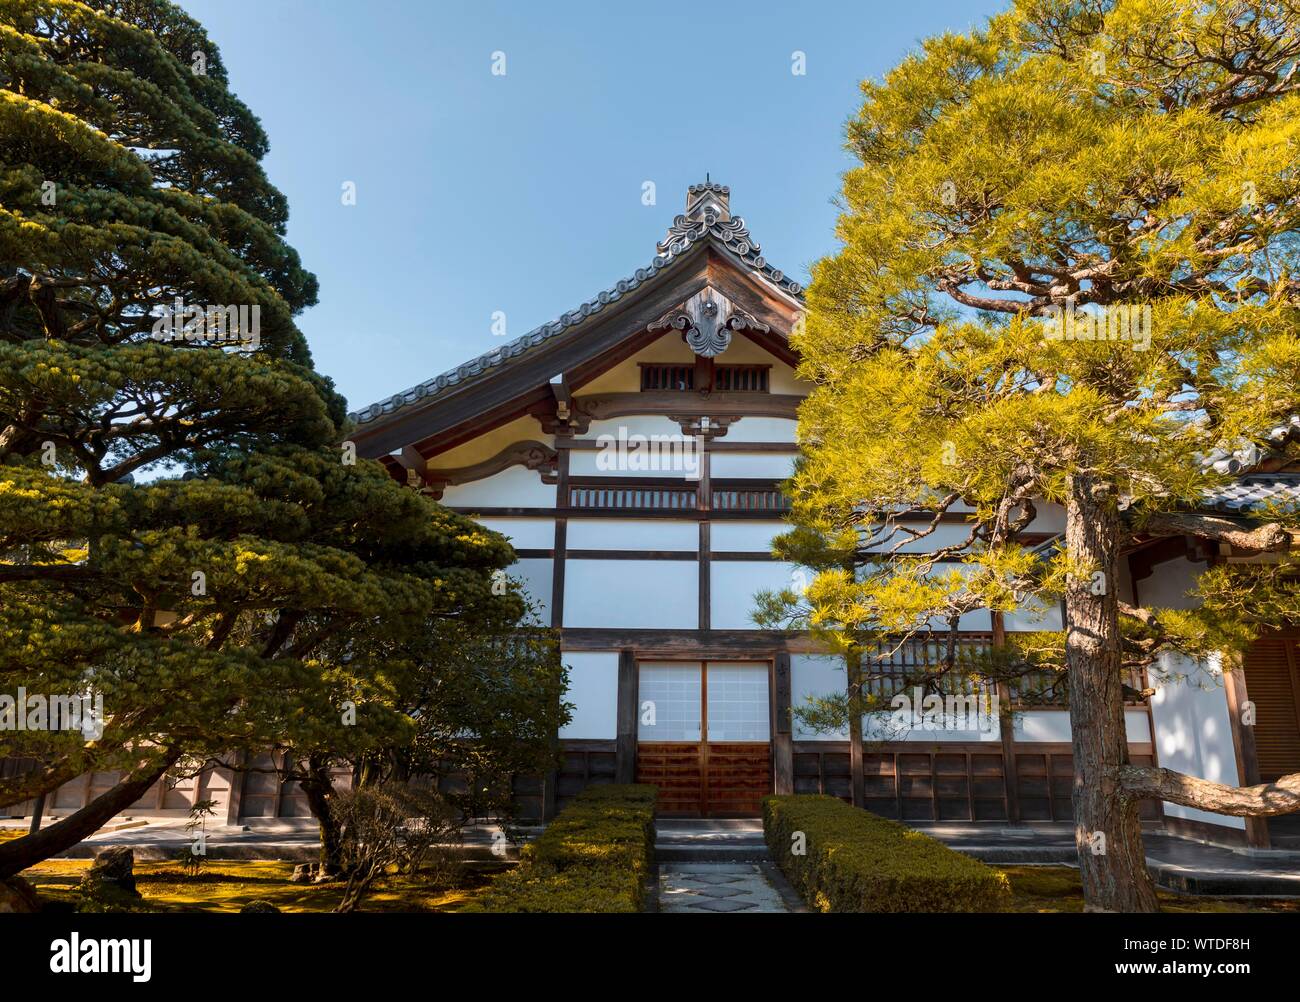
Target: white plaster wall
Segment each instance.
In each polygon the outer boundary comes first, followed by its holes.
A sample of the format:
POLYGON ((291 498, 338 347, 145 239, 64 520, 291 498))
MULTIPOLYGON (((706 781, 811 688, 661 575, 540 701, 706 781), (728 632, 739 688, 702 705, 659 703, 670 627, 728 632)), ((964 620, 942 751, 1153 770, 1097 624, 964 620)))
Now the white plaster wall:
POLYGON ((467 484, 447 486, 441 503, 449 507, 472 508, 510 507, 555 508, 557 485, 543 483, 539 472, 530 470, 523 466, 512 466, 491 476, 467 484))
MULTIPOLYGON (((823 697, 845 694, 847 681, 843 658, 832 655, 793 654, 791 658, 791 701, 794 708, 807 705, 808 697, 823 697)), ((849 737, 848 728, 835 732, 820 732, 808 729, 796 715, 793 719, 792 732, 793 741, 848 741, 849 737)))
MULTIPOLYGON (((1038 709, 1018 711, 1013 716, 1013 736, 1018 743, 1069 743, 1071 739, 1069 714, 1066 710, 1038 709)), ((1148 743, 1151 739, 1146 711, 1128 708, 1125 712, 1126 738, 1131 743, 1148 743)))
POLYGON ((710 472, 713 479, 745 478, 783 480, 792 476, 795 456, 791 454, 773 453, 765 453, 717 452, 710 455, 710 472))
POLYGON ((553 561, 547 558, 535 559, 521 559, 507 569, 508 576, 520 582, 534 605, 538 620, 545 625, 550 625, 553 576, 553 561))
MULTIPOLYGON (((1151 700, 1157 759, 1162 766, 1200 778, 1231 785, 1240 785, 1227 700, 1218 658, 1204 664, 1168 652, 1161 657, 1160 668, 1149 671, 1149 679, 1156 691, 1151 700)), ((1193 608, 1197 602, 1187 594, 1206 565, 1179 559, 1156 565, 1151 576, 1132 583, 1139 604, 1179 609, 1193 608)), ((1164 803, 1165 812, 1170 816, 1244 830, 1245 820, 1172 804, 1164 803)))
POLYGON ((773 538, 790 530, 791 526, 782 522, 745 521, 713 521, 710 530, 710 546, 714 552, 740 552, 771 553, 773 538))
POLYGON ((1025 531, 1030 532, 1063 532, 1065 527, 1065 511, 1062 505, 1040 500, 1035 501, 1036 516, 1025 531))
POLYGON ((680 424, 664 415, 627 415, 621 417, 592 421, 583 439, 599 439, 603 434, 618 439, 621 428, 627 430, 623 433, 628 436, 636 434, 647 435, 669 435, 681 438, 683 434, 680 424))
POLYGON ((657 628, 698 629, 698 563, 692 560, 571 560, 566 562, 565 581, 564 626, 596 628, 657 628))
POLYGON ((684 522, 662 519, 591 519, 569 518, 567 529, 566 546, 572 550, 656 550, 697 552, 699 539, 699 526, 697 522, 684 522))
POLYGON ((1004 615, 1004 626, 1007 631, 1058 631, 1064 628, 1062 608, 1059 602, 1053 602, 1043 605, 1035 605, 1031 603, 1023 603, 1018 610, 1004 615))
POLYGON ((553 519, 545 518, 501 518, 490 517, 477 519, 484 527, 505 535, 516 549, 553 549, 555 529, 553 519))
POLYGON ((725 439, 728 442, 789 442, 794 443, 796 439, 797 421, 793 419, 747 416, 729 426, 725 439))
POLYGON ((563 663, 569 667, 569 688, 565 696, 567 702, 574 704, 572 721, 558 731, 560 739, 613 739, 617 737, 618 651, 604 652, 567 652, 562 655, 563 663))
POLYGON ((1069 743, 1071 739, 1071 732, 1068 712, 1061 710, 1026 710, 1013 714, 1013 734, 1016 741, 1028 743, 1038 742, 1069 743))
MULTIPOLYGON (((761 590, 776 591, 792 587, 793 574, 799 565, 767 561, 714 561, 710 563, 711 577, 711 627, 716 630, 737 629, 759 629, 751 617, 756 606, 754 595, 761 590)), ((805 570, 807 580, 811 581, 813 573, 805 570)))
POLYGON ((1196 602, 1186 594, 1195 584, 1196 579, 1206 568, 1205 563, 1193 563, 1181 559, 1156 565, 1151 576, 1134 582, 1138 602, 1143 605, 1152 605, 1175 609, 1189 609, 1196 606, 1196 602))
POLYGON ((702 443, 699 438, 684 434, 679 424, 664 416, 633 415, 592 423, 585 438, 597 440, 602 448, 575 450, 570 453, 570 472, 571 476, 632 477, 664 477, 698 481, 702 473, 702 443))
MULTIPOLYGON (((1166 652, 1160 659, 1160 669, 1147 673, 1156 691, 1151 699, 1152 715, 1155 724, 1157 757, 1160 765, 1196 777, 1233 786, 1240 784, 1227 701, 1219 663, 1199 664, 1186 657, 1166 652)), ((1164 803, 1167 815, 1244 830, 1245 820, 1169 803, 1164 803)))

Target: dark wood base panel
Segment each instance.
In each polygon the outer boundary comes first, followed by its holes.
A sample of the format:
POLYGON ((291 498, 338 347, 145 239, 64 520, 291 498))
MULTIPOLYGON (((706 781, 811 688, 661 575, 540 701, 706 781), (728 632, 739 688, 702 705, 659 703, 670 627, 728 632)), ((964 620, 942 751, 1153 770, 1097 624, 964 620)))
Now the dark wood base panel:
POLYGON ((637 782, 654 784, 659 787, 659 814, 666 816, 693 817, 751 817, 760 814, 762 798, 772 792, 772 766, 770 746, 764 743, 665 743, 639 743, 637 750, 637 782))

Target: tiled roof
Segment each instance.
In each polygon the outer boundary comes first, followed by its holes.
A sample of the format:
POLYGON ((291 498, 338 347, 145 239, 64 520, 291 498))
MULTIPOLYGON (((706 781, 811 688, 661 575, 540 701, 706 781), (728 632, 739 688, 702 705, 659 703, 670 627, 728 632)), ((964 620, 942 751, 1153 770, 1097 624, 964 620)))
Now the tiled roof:
POLYGON ((700 241, 711 237, 748 267, 796 298, 802 296, 802 286, 768 263, 740 217, 732 217, 726 212, 729 190, 726 186, 710 183, 689 187, 688 207, 695 203, 702 207, 697 211, 676 216, 666 238, 657 245, 658 254, 650 263, 582 305, 504 345, 382 401, 374 403, 348 416, 363 425, 429 399, 451 388, 480 377, 487 372, 511 361, 580 324, 680 260, 700 241))
POLYGON ((1245 514, 1257 506, 1269 503, 1300 509, 1300 473, 1260 473, 1246 475, 1231 484, 1205 492, 1206 507, 1223 512, 1245 514))

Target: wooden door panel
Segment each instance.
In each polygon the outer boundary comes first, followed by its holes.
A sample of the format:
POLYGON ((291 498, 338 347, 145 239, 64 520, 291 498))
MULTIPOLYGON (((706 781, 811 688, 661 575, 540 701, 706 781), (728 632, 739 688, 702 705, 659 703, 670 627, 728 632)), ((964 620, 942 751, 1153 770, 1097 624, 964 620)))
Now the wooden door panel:
POLYGON ((1300 684, 1297 680, 1297 637, 1274 635, 1260 638, 1248 650, 1245 657, 1245 675, 1247 696, 1255 705, 1257 714, 1254 728, 1260 777, 1265 783, 1300 770, 1300 684))
POLYGON ((705 811, 710 816, 752 816, 761 812, 761 799, 772 791, 772 769, 770 745, 755 743, 709 743, 706 750, 705 787, 705 811))
POLYGON ((636 782, 656 785, 659 789, 658 812, 665 815, 683 815, 700 816, 703 812, 703 778, 701 748, 700 743, 643 743, 638 745, 636 763, 636 782))

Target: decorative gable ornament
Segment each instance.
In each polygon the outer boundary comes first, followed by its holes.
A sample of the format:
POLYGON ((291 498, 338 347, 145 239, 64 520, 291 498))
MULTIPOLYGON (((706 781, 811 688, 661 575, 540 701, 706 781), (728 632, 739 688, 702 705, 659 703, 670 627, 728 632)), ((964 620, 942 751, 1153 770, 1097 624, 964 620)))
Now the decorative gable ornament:
POLYGON ((681 307, 671 311, 649 326, 650 332, 677 330, 682 332, 685 342, 695 355, 710 358, 720 355, 730 346, 733 333, 742 331, 767 332, 770 328, 736 307, 724 296, 710 287, 696 294, 681 307))

